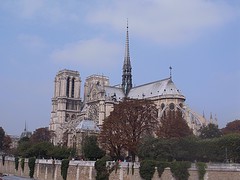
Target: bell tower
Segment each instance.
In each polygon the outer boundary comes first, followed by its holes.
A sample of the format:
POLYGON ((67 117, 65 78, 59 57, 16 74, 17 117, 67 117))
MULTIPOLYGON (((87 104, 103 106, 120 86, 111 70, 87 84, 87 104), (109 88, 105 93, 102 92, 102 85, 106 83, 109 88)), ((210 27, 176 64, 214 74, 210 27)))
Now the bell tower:
POLYGON ((75 119, 76 119, 80 112, 81 104, 80 93, 81 81, 79 73, 77 71, 67 70, 65 69, 58 72, 55 78, 54 85, 54 94, 52 100, 52 107, 51 118, 50 122, 49 129, 54 132, 56 136, 53 139, 53 141, 54 145, 61 144, 61 142, 63 135, 63 131, 62 125, 65 123, 71 123, 69 122, 75 119))

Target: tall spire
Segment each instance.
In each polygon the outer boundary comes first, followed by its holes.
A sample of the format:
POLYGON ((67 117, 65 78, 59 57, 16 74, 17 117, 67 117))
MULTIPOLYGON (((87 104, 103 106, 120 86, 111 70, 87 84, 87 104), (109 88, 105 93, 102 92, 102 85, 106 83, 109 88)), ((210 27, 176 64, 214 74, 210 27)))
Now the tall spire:
POLYGON ((132 79, 131 68, 132 70, 131 66, 130 57, 129 46, 129 42, 128 25, 128 21, 127 23, 127 28, 126 37, 125 52, 123 68, 122 81, 122 87, 126 96, 127 96, 128 93, 132 87, 132 79))

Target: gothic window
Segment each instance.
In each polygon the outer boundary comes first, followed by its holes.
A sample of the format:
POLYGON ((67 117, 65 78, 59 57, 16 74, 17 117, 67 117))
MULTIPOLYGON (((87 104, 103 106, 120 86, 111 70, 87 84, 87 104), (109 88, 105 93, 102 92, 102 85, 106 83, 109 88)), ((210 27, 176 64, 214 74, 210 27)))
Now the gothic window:
POLYGON ((74 113, 71 117, 71 119, 76 119, 76 115, 74 113))
POLYGON ((68 122, 70 117, 69 114, 66 114, 66 118, 65 121, 68 122))
POLYGON ((174 103, 170 103, 169 108, 171 109, 169 110, 174 110, 175 106, 174 103))
POLYGON ((161 109, 163 110, 165 106, 165 104, 163 102, 161 105, 161 109))
POLYGON ((66 91, 66 96, 69 97, 69 90, 70 86, 69 88, 70 84, 70 77, 67 78, 66 91))
POLYGON ((71 94, 72 99, 74 96, 74 87, 75 89, 74 85, 75 86, 74 82, 75 84, 75 79, 73 77, 72 81, 72 85, 71 94))

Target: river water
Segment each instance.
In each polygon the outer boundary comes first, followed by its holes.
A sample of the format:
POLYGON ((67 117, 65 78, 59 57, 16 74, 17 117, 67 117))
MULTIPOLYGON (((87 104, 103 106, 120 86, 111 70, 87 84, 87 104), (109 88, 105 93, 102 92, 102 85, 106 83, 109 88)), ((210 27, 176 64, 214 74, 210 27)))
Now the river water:
MULTIPOLYGON (((14 176, 3 176, 5 177, 0 177, 1 178, 4 180, 30 180, 29 178, 26 178, 14 176)), ((31 180, 34 180, 32 178, 31 180)))

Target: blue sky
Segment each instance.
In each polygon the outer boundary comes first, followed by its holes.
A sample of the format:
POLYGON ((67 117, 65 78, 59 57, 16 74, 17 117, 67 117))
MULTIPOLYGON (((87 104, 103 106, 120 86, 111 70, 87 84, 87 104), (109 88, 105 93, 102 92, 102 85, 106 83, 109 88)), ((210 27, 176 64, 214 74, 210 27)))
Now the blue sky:
POLYGON ((65 1, 49 0, 13 0, 11 1, 2 1, 0 8, 0 79, 1 83, 0 90, 0 124, 8 134, 21 135, 26 120, 28 130, 32 131, 40 127, 45 127, 49 125, 51 108, 51 99, 53 95, 53 83, 56 73, 60 70, 65 68, 79 71, 83 86, 86 77, 93 74, 102 74, 108 76, 112 85, 120 83, 125 44, 127 18, 129 23, 130 45, 130 55, 132 64, 133 84, 138 85, 169 77, 169 66, 173 66, 173 81, 186 97, 186 103, 194 110, 209 117, 211 112, 218 117, 219 127, 224 127, 226 123, 240 118, 240 0, 234 0, 129 0, 114 1, 106 0, 97 1, 77 0, 65 1))

